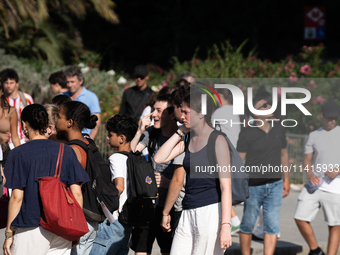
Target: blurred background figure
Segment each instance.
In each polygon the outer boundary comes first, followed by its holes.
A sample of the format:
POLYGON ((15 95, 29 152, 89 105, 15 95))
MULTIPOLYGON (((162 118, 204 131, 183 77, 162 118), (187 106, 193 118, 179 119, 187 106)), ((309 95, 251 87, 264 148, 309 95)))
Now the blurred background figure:
POLYGON ((146 66, 142 65, 137 65, 134 70, 133 75, 136 85, 124 91, 119 111, 119 115, 126 115, 133 118, 137 123, 142 112, 143 106, 145 106, 153 92, 151 88, 147 84, 149 77, 149 72, 146 66))
POLYGON ((54 94, 59 94, 64 93, 68 91, 66 77, 63 71, 57 71, 59 72, 52 73, 49 78, 49 81, 51 85, 51 89, 54 94))

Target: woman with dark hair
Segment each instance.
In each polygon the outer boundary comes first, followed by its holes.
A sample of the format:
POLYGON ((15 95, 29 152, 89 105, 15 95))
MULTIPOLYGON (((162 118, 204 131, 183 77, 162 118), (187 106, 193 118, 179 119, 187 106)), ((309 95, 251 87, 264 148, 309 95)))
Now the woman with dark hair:
POLYGON ((1 79, 0 80, 0 137, 1 145, 3 152, 3 160, 0 162, 4 168, 10 149, 8 145, 9 132, 11 132, 12 136, 12 140, 15 147, 19 146, 20 142, 17 131, 18 127, 18 119, 15 108, 10 106, 8 103, 4 94, 4 85, 1 79))
MULTIPOLYGON (((77 139, 89 144, 89 142, 82 134, 82 130, 85 128, 93 129, 96 125, 97 117, 96 115, 91 115, 89 108, 85 104, 78 101, 72 101, 64 103, 59 110, 58 119, 56 123, 57 135, 58 139, 64 139, 69 142, 69 141, 77 139)), ((84 168, 86 168, 86 163, 87 157, 86 153, 80 146, 76 145, 70 145, 74 150, 80 163, 81 163, 84 168)))
MULTIPOLYGON (((217 172, 216 174, 203 171, 196 174, 196 167, 207 169, 210 165, 208 157, 207 145, 209 137, 213 130, 210 125, 211 116, 214 107, 209 97, 207 97, 207 112, 205 116, 201 112, 201 99, 202 91, 191 87, 190 95, 185 97, 182 104, 182 112, 183 126, 162 146, 154 157, 154 161, 159 164, 167 162, 184 152, 186 153, 183 162, 183 168, 176 169, 168 190, 168 193, 163 211, 162 227, 167 231, 171 231, 169 213, 180 192, 184 182, 186 172, 186 178, 185 195, 183 201, 183 209, 181 217, 175 232, 170 255, 202 254, 207 255, 223 255, 225 249, 231 246, 231 213, 232 201, 230 173, 217 172), (189 130, 191 135, 185 146, 183 142, 184 138, 184 132, 189 134, 189 130)), ((216 157, 218 164, 222 169, 230 165, 229 151, 227 142, 223 136, 219 135, 216 140, 215 149, 216 157)))
MULTIPOLYGON (((59 116, 56 124, 57 134, 58 139, 64 139, 68 142, 75 140, 79 140, 87 144, 91 143, 91 144, 95 145, 93 140, 84 138, 81 131, 85 128, 93 129, 96 125, 97 117, 96 115, 92 115, 88 107, 84 104, 78 101, 70 101, 72 102, 67 102, 62 105, 59 110, 59 116)), ((88 255, 92 248, 93 242, 97 234, 98 226, 99 222, 89 219, 87 216, 86 219, 88 224, 89 232, 80 238, 80 243, 72 251, 72 255, 76 255, 79 254, 84 255, 88 255)), ((78 145, 73 144, 70 145, 76 154, 79 162, 80 162, 84 169, 86 169, 87 161, 87 152, 78 145)), ((87 199, 86 195, 83 199, 87 199)), ((98 203, 95 200, 94 203, 98 203)))
MULTIPOLYGON (((3 248, 5 254, 19 255, 24 254, 29 255, 58 254, 70 254, 72 243, 44 229, 39 224, 42 210, 38 187, 39 189, 38 177, 54 176, 59 150, 59 143, 47 139, 44 135, 48 126, 48 116, 44 106, 37 104, 33 104, 25 107, 22 112, 21 117, 22 128, 25 135, 30 141, 12 150, 9 154, 4 172, 7 180, 5 187, 13 189, 9 204, 7 227, 5 232, 6 236, 3 248)), ((70 189, 80 206, 84 205, 81 190, 81 185, 89 181, 88 175, 77 160, 74 152, 70 147, 65 145, 60 178, 70 189)))

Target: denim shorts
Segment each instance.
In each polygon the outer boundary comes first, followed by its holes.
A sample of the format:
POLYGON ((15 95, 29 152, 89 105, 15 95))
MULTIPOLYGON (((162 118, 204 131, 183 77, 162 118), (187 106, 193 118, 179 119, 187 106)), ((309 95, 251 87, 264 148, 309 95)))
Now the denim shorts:
POLYGON ((123 226, 117 219, 110 225, 107 218, 103 223, 99 224, 98 231, 97 235, 95 239, 91 250, 90 255, 103 255, 110 254, 123 255, 127 255, 129 251, 128 244, 129 238, 130 240, 130 235, 132 228, 128 226, 123 226))
POLYGON ((258 186, 249 186, 249 198, 245 201, 244 206, 244 211, 240 229, 241 233, 250 234, 253 232, 256 221, 260 211, 260 207, 263 206, 264 228, 264 233, 275 235, 279 234, 280 213, 280 209, 282 201, 283 180, 279 180, 279 181, 258 186))
POLYGON ((93 243, 96 237, 98 229, 98 222, 90 220, 86 218, 88 227, 89 228, 89 232, 84 235, 80 238, 79 244, 71 250, 71 255, 89 255, 90 252, 92 248, 93 243))

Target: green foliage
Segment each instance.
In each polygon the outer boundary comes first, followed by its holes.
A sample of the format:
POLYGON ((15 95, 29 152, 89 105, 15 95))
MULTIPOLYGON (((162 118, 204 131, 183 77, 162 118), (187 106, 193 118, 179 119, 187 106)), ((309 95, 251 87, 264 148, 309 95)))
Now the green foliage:
POLYGON ((119 110, 121 98, 126 84, 117 84, 117 77, 109 74, 107 72, 101 71, 95 68, 91 68, 88 72, 85 73, 85 87, 90 90, 97 94, 100 101, 101 113, 101 119, 104 121, 111 117, 113 115, 117 114, 119 110))
POLYGON ((89 51, 85 51, 78 57, 73 57, 72 60, 73 63, 77 63, 81 62, 82 63, 86 66, 98 68, 101 62, 102 58, 102 56, 101 55, 94 52, 89 51))
POLYGON ((173 58, 174 64, 173 70, 177 75, 184 71, 189 71, 195 73, 197 78, 203 78, 212 77, 216 78, 229 77, 241 77, 242 73, 241 64, 242 66, 243 56, 241 51, 246 42, 244 42, 237 48, 232 47, 229 41, 222 43, 219 48, 215 43, 212 48, 213 49, 208 50, 208 55, 207 59, 203 60, 196 58, 199 49, 196 49, 196 52, 191 60, 180 63, 176 57, 173 58))
MULTIPOLYGON (((197 78, 250 78, 247 84, 234 82, 246 93, 248 87, 253 87, 253 96, 259 87, 266 84, 268 92, 272 92, 272 87, 290 87, 301 87, 310 91, 312 97, 310 101, 304 105, 312 114, 312 116, 306 116, 294 106, 287 108, 287 114, 286 119, 293 119, 297 120, 298 124, 296 128, 287 129, 287 132, 296 133, 308 133, 321 125, 320 121, 321 105, 326 101, 335 101, 339 103, 340 93, 338 85, 340 74, 340 64, 330 62, 324 63, 321 58, 325 47, 322 44, 312 47, 303 46, 301 53, 295 56, 290 55, 285 59, 279 62, 273 63, 268 60, 262 60, 255 57, 251 51, 245 59, 241 54, 241 50, 245 42, 235 49, 231 46, 229 42, 225 42, 219 47, 215 45, 209 50, 207 59, 203 60, 199 59, 194 55, 191 61, 180 62, 174 57, 174 66, 172 70, 177 76, 184 71, 194 72, 197 78), (257 78, 266 78, 261 81, 257 78), (287 79, 277 79, 279 78, 289 78, 287 79), (267 78, 276 78, 273 80, 267 78)), ((292 93, 287 95, 288 98, 297 98, 305 96, 301 94, 292 93)))
MULTIPOLYGON (((303 47, 300 54, 291 56, 278 62, 273 63, 268 60, 257 59, 251 51, 246 57, 242 57, 241 50, 244 44, 236 48, 232 47, 228 41, 218 47, 215 45, 209 52, 207 59, 201 60, 194 55, 191 61, 180 62, 175 57, 173 68, 169 70, 165 70, 156 65, 148 65, 149 77, 148 85, 154 90, 159 90, 164 86, 173 85, 183 71, 190 71, 195 73, 197 78, 235 78, 239 79, 248 78, 248 83, 240 82, 236 84, 246 93, 248 87, 252 87, 254 95, 260 86, 266 85, 268 91, 272 92, 272 87, 278 87, 279 91, 283 87, 301 87, 310 91, 312 97, 310 101, 304 105, 313 116, 305 116, 294 106, 287 109, 287 118, 298 120, 298 126, 287 131, 293 133, 308 133, 320 126, 320 119, 321 105, 326 101, 332 100, 339 102, 340 92, 338 88, 338 79, 340 75, 340 63, 322 62, 321 58, 324 49, 323 45, 312 47, 303 47), (274 81, 267 78, 275 78, 274 81)), ((97 94, 100 101, 103 121, 119 112, 120 102, 125 88, 135 85, 126 73, 115 74, 112 70, 108 72, 98 70, 96 66, 101 56, 92 52, 81 55, 82 67, 85 77, 85 87, 97 94), (126 83, 121 84, 117 82, 122 75, 127 79, 126 83)), ((64 69, 59 65, 51 65, 41 60, 33 61, 25 59, 18 59, 11 55, 4 54, 4 50, 0 50, 0 70, 8 67, 15 68, 18 72, 20 79, 20 87, 25 91, 33 95, 36 102, 41 103, 49 102, 53 96, 49 88, 48 78, 51 73, 64 69)), ((301 97, 304 95, 295 93, 286 95, 291 98, 301 97)))
POLYGON ((21 57, 37 60, 46 60, 53 65, 62 65, 64 62, 63 56, 78 56, 83 46, 81 42, 80 34, 73 24, 73 15, 82 20, 89 10, 93 10, 106 20, 115 24, 119 22, 118 18, 113 9, 115 5, 112 0, 59 0, 55 1, 33 0, 20 1, 12 0, 8 0, 4 1, 0 0, 0 48, 4 48, 7 53, 14 54, 21 57))

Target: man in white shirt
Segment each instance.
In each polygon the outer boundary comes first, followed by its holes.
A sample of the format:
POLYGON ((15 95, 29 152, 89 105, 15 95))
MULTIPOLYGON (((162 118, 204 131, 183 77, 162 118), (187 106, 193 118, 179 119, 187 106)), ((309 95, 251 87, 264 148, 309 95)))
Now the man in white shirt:
POLYGON ((315 217, 320 207, 322 207, 324 212, 325 220, 329 228, 329 235, 327 251, 327 255, 333 255, 337 253, 340 239, 340 178, 339 174, 340 158, 340 128, 336 123, 340 114, 340 110, 338 104, 334 102, 326 102, 322 107, 322 127, 317 130, 310 133, 308 140, 305 146, 305 154, 303 164, 304 170, 308 171, 309 182, 307 182, 300 194, 294 218, 300 231, 310 248, 309 255, 321 255, 325 254, 318 245, 312 228, 310 223, 315 217), (314 165, 311 164, 314 154, 314 165))
POLYGON ((20 141, 15 140, 18 139, 10 133, 9 140, 9 147, 12 149, 17 146, 26 142, 26 138, 23 132, 21 124, 21 113, 24 107, 34 103, 33 98, 28 93, 22 92, 19 88, 19 78, 17 73, 14 69, 8 68, 0 72, 0 76, 3 81, 6 98, 10 106, 14 107, 16 109, 18 116, 18 136, 20 141))

